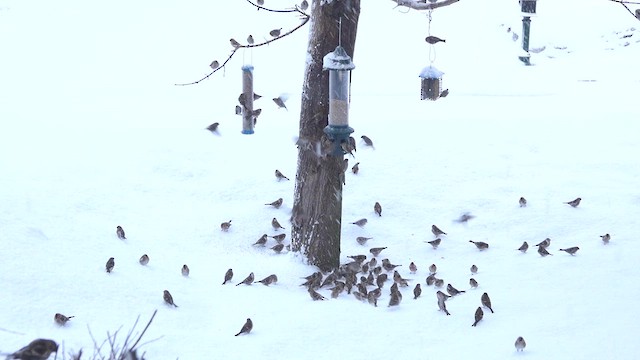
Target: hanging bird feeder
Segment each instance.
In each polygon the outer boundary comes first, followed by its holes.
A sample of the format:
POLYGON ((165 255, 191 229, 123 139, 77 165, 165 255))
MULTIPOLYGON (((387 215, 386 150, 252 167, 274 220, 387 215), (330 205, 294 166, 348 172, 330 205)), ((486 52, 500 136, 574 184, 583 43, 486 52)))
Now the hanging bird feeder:
POLYGON ((239 100, 242 106, 243 123, 242 134, 254 134, 254 117, 253 102, 254 98, 253 83, 253 71, 254 67, 251 65, 244 65, 242 68, 242 86, 243 90, 239 100))
POLYGON ((536 7, 537 1, 535 0, 519 0, 521 7, 521 11, 524 13, 535 14, 536 12, 536 7))
POLYGON ((430 65, 424 68, 423 68, 419 76, 421 79, 421 100, 437 100, 442 92, 442 76, 444 73, 433 66, 434 65, 430 65))
POLYGON ((324 132, 333 144, 332 156, 343 156, 345 153, 341 144, 348 143, 350 134, 354 131, 349 125, 348 120, 350 85, 350 71, 355 68, 350 56, 348 56, 344 48, 338 45, 334 51, 324 56, 323 61, 323 70, 329 70, 329 107, 328 126, 324 127, 324 132))

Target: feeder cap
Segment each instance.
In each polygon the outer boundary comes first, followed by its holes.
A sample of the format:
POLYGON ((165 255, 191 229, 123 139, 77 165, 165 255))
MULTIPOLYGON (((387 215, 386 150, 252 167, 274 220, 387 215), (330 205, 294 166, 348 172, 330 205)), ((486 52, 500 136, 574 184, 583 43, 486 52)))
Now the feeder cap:
POLYGON ((344 48, 338 45, 334 51, 328 54, 323 57, 323 70, 352 70, 355 68, 355 64, 352 61, 351 57, 349 57, 344 48))
POLYGON ((430 65, 422 69, 422 70, 419 75, 419 77, 424 78, 429 78, 434 79, 441 78, 444 73, 436 68, 430 65))

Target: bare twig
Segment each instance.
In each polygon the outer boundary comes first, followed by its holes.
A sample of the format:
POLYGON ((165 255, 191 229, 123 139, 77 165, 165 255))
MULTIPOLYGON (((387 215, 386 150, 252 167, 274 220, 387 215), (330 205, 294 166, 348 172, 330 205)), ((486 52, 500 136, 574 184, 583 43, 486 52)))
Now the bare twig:
POLYGON ((640 4, 640 2, 636 2, 620 0, 610 0, 610 1, 618 3, 622 5, 632 16, 638 20, 640 20, 640 10, 636 10, 636 13, 635 13, 626 5, 628 4, 632 4, 636 5, 640 4))
POLYGON ((2 331, 18 335, 24 335, 26 334, 22 333, 6 329, 2 328, 0 328, 0 331, 2 331))
POLYGON ((428 3, 424 0, 420 1, 421 0, 391 0, 396 3, 398 7, 405 7, 410 8, 416 10, 430 10, 435 9, 441 7, 450 5, 459 1, 460 0, 447 0, 439 1, 432 3, 428 3))
MULTIPOLYGON (((131 351, 135 350, 136 347, 139 342, 149 327, 150 325, 157 313, 157 308, 153 313, 151 317, 140 335, 133 345, 132 345, 130 349, 131 351)), ((137 325, 137 321, 136 319, 136 323, 137 325)))

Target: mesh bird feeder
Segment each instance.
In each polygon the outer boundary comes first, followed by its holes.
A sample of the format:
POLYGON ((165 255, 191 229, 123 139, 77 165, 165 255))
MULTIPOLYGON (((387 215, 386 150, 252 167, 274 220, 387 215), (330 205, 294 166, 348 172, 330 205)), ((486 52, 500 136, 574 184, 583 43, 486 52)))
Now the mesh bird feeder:
POLYGON ((421 79, 421 100, 436 100, 439 98, 442 91, 442 76, 444 73, 433 66, 434 65, 430 65, 424 68, 423 68, 419 76, 421 79))
POLYGON ((338 45, 334 51, 324 56, 323 61, 323 70, 329 70, 329 107, 328 126, 325 127, 324 132, 334 145, 332 155, 337 156, 341 156, 345 154, 341 145, 348 142, 350 134, 354 131, 349 125, 348 120, 350 85, 350 71, 355 68, 350 56, 348 56, 344 48, 338 45))
POLYGON ((254 134, 254 119, 253 102, 254 98, 253 83, 253 71, 254 67, 251 65, 244 65, 242 68, 242 86, 243 90, 240 102, 242 106, 243 125, 242 132, 244 134, 254 134))
POLYGON ((536 7, 537 1, 535 0, 519 0, 521 7, 521 11, 524 13, 528 13, 532 14, 536 13, 536 7))

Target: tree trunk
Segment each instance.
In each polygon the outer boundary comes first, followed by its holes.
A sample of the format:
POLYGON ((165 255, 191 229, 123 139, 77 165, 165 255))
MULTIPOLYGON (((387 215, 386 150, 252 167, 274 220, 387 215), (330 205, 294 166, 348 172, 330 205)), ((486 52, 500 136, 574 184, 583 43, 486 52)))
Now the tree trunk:
POLYGON ((318 266, 321 270, 328 271, 338 267, 340 262, 340 244, 342 205, 342 187, 344 179, 343 166, 343 156, 327 156, 328 141, 323 130, 327 126, 329 109, 328 102, 328 71, 323 71, 323 57, 334 50, 340 43, 349 56, 353 57, 360 7, 360 0, 313 0, 311 16, 311 26, 308 47, 308 58, 303 86, 298 147, 299 149, 292 219, 292 250, 305 256, 309 264, 318 266))

